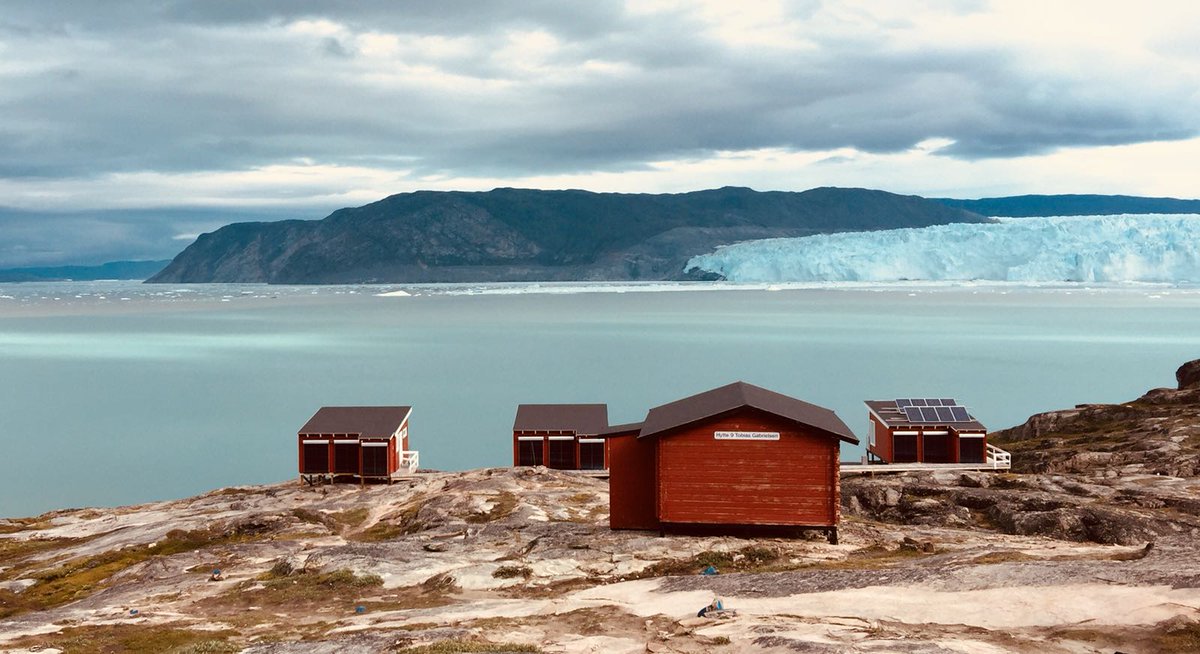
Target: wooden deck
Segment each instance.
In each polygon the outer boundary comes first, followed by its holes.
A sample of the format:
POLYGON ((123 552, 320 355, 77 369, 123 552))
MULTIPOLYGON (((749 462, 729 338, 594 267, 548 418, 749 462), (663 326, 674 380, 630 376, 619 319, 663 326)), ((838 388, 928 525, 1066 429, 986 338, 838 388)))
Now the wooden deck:
POLYGON ((1011 467, 1011 453, 988 443, 985 463, 889 463, 843 462, 839 465, 841 475, 932 471, 1008 471, 1011 467))

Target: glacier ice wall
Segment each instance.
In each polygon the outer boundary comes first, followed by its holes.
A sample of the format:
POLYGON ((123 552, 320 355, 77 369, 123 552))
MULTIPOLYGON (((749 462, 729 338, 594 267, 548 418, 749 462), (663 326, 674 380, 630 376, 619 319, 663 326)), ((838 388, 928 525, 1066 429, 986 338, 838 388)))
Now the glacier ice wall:
POLYGON ((1003 218, 992 224, 963 224, 749 241, 721 247, 711 253, 691 258, 686 268, 718 273, 733 282, 820 281, 978 280, 1041 282, 1075 281, 1080 282, 1200 282, 1200 215, 1183 215, 1134 215, 1022 218, 1003 218))

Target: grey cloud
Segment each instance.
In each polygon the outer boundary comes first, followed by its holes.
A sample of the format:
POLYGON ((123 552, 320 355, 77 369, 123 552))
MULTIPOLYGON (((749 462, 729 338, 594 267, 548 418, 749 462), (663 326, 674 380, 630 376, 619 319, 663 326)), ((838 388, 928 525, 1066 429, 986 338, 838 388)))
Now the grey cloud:
MULTIPOLYGON (((898 52, 878 43, 877 35, 815 37, 820 48, 786 55, 769 49, 732 49, 701 34, 700 25, 680 13, 632 18, 615 2, 359 2, 337 7, 313 1, 181 1, 82 3, 59 1, 12 3, 0 39, 19 71, 0 76, 0 175, 8 177, 77 177, 125 171, 233 170, 308 157, 324 163, 412 161, 417 173, 507 176, 637 168, 657 159, 698 156, 717 150, 771 147, 805 149, 852 147, 871 152, 897 152, 933 136, 956 141, 945 153, 966 159, 1015 156, 1069 145, 1114 144, 1187 137, 1198 134, 1197 102, 1188 83, 1144 93, 1104 94, 1099 106, 1092 91, 1117 81, 1104 77, 1052 78, 1012 54, 987 47, 898 52), (353 43, 326 37, 287 37, 279 28, 290 20, 324 18, 352 26, 411 36, 471 37, 468 51, 442 55, 410 48, 402 62, 461 76, 458 88, 431 79, 403 81, 369 76, 353 43), (568 71, 588 60, 613 62, 625 68, 602 74, 579 68, 559 76, 516 70, 496 57, 510 29, 536 29, 552 32, 565 46, 548 63, 568 71), (1028 91, 1041 83, 1055 90, 1046 101, 1030 103, 1028 91)), ((967 12, 980 8, 975 0, 944 0, 947 10, 967 12)), ((791 6, 794 16, 810 17, 820 6, 811 0, 791 6)))

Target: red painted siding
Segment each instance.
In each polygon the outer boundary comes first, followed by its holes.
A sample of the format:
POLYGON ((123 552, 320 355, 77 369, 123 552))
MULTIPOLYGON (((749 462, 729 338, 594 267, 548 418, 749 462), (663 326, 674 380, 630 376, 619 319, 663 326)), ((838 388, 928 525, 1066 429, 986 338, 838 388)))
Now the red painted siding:
POLYGON ((640 440, 636 438, 637 431, 625 434, 609 436, 606 440, 609 455, 610 471, 610 527, 614 529, 657 529, 661 526, 656 515, 655 495, 656 443, 652 440, 640 440))
POLYGON ((838 518, 838 441, 793 422, 753 408, 741 408, 729 414, 657 435, 658 518, 664 523, 759 525, 837 526, 838 518), (715 440, 714 431, 763 431, 780 433, 779 441, 715 440))

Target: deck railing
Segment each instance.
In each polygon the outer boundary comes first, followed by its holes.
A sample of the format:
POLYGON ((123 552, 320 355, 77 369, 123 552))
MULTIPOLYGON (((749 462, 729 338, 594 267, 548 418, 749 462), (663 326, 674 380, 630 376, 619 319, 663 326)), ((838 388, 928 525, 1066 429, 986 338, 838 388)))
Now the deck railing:
POLYGON ((991 444, 987 444, 987 462, 994 468, 1000 468, 1007 469, 1011 468, 1011 454, 1008 452, 991 444))
POLYGON ((400 467, 411 473, 417 470, 419 463, 419 451, 402 451, 401 454, 400 467))

